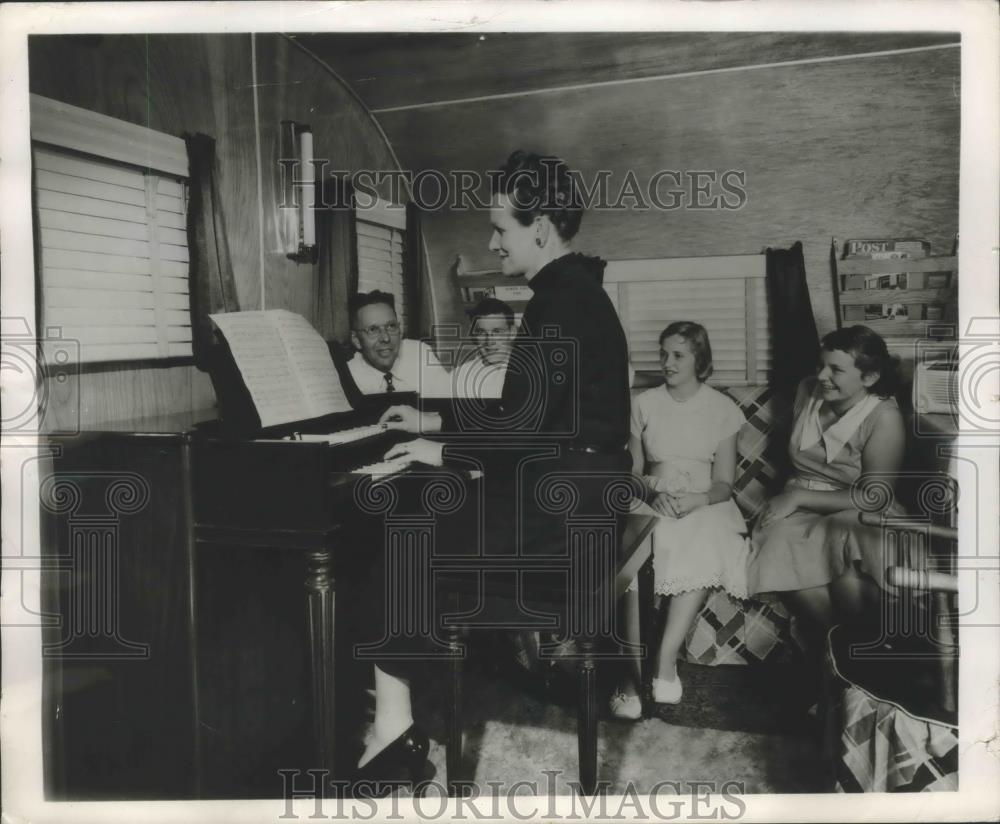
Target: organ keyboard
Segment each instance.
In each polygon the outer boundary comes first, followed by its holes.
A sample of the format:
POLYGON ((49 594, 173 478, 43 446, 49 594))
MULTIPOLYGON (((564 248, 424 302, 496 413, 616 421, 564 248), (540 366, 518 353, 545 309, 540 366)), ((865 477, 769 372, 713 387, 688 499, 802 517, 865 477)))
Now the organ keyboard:
POLYGON ((386 431, 387 427, 381 424, 371 424, 348 428, 344 430, 327 433, 308 433, 304 434, 296 432, 286 438, 290 440, 302 441, 335 445, 349 443, 382 434, 386 431))
POLYGON ((413 436, 379 426, 377 420, 387 403, 372 400, 366 409, 262 429, 250 437, 230 436, 223 425, 216 423, 200 427, 192 440, 192 481, 195 525, 203 532, 229 529, 257 531, 256 540, 264 540, 267 534, 280 532, 284 540, 295 534, 317 540, 321 534, 338 528, 353 509, 351 494, 361 468, 380 463, 388 448, 413 436))
POLYGON ((354 470, 353 474, 364 476, 370 476, 376 479, 382 479, 403 473, 409 469, 413 463, 412 459, 404 458, 398 458, 389 460, 375 462, 358 468, 354 470))

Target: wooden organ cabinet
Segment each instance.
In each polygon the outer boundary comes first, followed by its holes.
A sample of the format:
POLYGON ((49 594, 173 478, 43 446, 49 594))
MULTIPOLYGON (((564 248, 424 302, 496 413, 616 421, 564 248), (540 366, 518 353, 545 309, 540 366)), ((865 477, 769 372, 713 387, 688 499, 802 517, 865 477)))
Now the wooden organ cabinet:
MULTIPOLYGON (((346 644, 349 633, 333 634, 336 623, 351 620, 334 596, 336 576, 350 573, 348 514, 354 470, 382 457, 393 435, 369 435, 371 410, 297 424, 303 432, 357 431, 361 436, 338 445, 281 441, 284 430, 265 431, 252 439, 224 435, 215 421, 200 421, 197 414, 119 422, 85 432, 48 435, 40 480, 43 554, 43 610, 56 618, 43 631, 45 796, 57 800, 283 797, 281 769, 323 768, 340 775, 351 748, 343 745, 362 709, 350 703, 364 690, 355 688, 334 700, 334 667, 351 662, 333 643, 346 644)), ((352 673, 337 671, 337 687, 352 673)))

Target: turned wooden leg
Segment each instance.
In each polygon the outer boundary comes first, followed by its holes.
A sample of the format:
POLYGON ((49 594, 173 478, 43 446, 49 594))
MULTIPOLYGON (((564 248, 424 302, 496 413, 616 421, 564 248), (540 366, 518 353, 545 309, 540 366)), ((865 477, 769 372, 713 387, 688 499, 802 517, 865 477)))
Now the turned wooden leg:
POLYGON ((651 717, 653 713, 652 684, 654 657, 653 631, 656 618, 654 607, 654 574, 652 556, 639 569, 637 585, 639 605, 639 640, 644 650, 640 659, 640 671, 641 677, 639 688, 643 717, 651 717))
POLYGON ((446 630, 446 640, 452 657, 449 663, 450 672, 451 704, 449 709, 448 738, 446 750, 446 773, 449 795, 454 796, 459 792, 456 785, 460 778, 463 750, 463 683, 462 628, 458 626, 449 626, 446 630))
POLYGON ((315 740, 319 768, 328 770, 327 775, 333 776, 335 768, 334 644, 334 605, 335 591, 331 568, 332 553, 327 549, 308 552, 306 587, 308 595, 310 644, 311 652, 312 688, 315 740))
POLYGON ((950 594, 946 592, 933 592, 931 596, 933 601, 931 616, 933 623, 930 629, 932 642, 938 651, 940 674, 941 703, 944 710, 950 713, 957 712, 957 666, 958 648, 955 628, 947 622, 951 620, 950 594))
POLYGON ((591 796, 596 789, 597 779, 597 694, 596 681, 595 642, 591 639, 577 640, 578 652, 581 657, 578 664, 578 746, 580 781, 583 792, 591 796))

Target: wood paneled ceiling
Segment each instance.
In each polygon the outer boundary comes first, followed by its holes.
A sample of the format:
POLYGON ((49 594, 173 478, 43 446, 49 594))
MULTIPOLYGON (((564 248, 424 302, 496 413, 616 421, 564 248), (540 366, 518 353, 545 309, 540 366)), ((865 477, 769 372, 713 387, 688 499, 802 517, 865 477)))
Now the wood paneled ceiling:
POLYGON ((291 36, 323 60, 348 83, 372 111, 525 92, 533 90, 746 66, 920 47, 960 41, 957 33, 836 33, 613 32, 607 33, 438 33, 295 34, 291 36))

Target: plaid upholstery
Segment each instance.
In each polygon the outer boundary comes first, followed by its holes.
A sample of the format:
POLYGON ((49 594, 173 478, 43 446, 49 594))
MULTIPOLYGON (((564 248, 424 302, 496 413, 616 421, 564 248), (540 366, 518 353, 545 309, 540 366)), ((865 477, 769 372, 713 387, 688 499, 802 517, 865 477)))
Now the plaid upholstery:
MULTIPOLYGON (((795 644, 790 616, 780 603, 764 603, 754 600, 740 601, 720 590, 711 594, 687 636, 684 657, 688 662, 706 665, 747 664, 764 661, 772 662, 789 660, 795 644)), ((734 499, 749 523, 774 490, 787 449, 787 431, 791 416, 789 406, 768 386, 729 387, 722 391, 739 405, 747 420, 737 436, 738 459, 734 487, 734 499)))
POLYGON ((738 434, 737 443, 738 460, 734 485, 734 499, 747 519, 751 520, 774 490, 781 466, 785 463, 787 440, 774 434, 783 434, 788 428, 791 410, 769 386, 749 386, 724 389, 723 392, 738 404, 747 421, 738 434))
POLYGON ((793 642, 789 615, 780 603, 767 604, 752 600, 740 601, 720 590, 711 594, 688 634, 685 647, 685 661, 704 665, 740 665, 766 661, 772 662, 789 660, 793 642))
POLYGON ((836 769, 836 790, 840 792, 891 792, 954 791, 958 789, 958 730, 953 727, 912 716, 896 705, 881 701, 855 684, 847 684, 838 707, 840 737, 838 747, 836 769))
POLYGON ((876 656, 853 656, 851 645, 868 640, 864 632, 849 626, 836 626, 828 633, 825 655, 825 669, 830 688, 832 716, 826 749, 833 755, 837 792, 892 792, 953 791, 958 789, 958 740, 957 713, 942 706, 940 662, 934 656, 942 651, 919 635, 893 634, 876 656))

